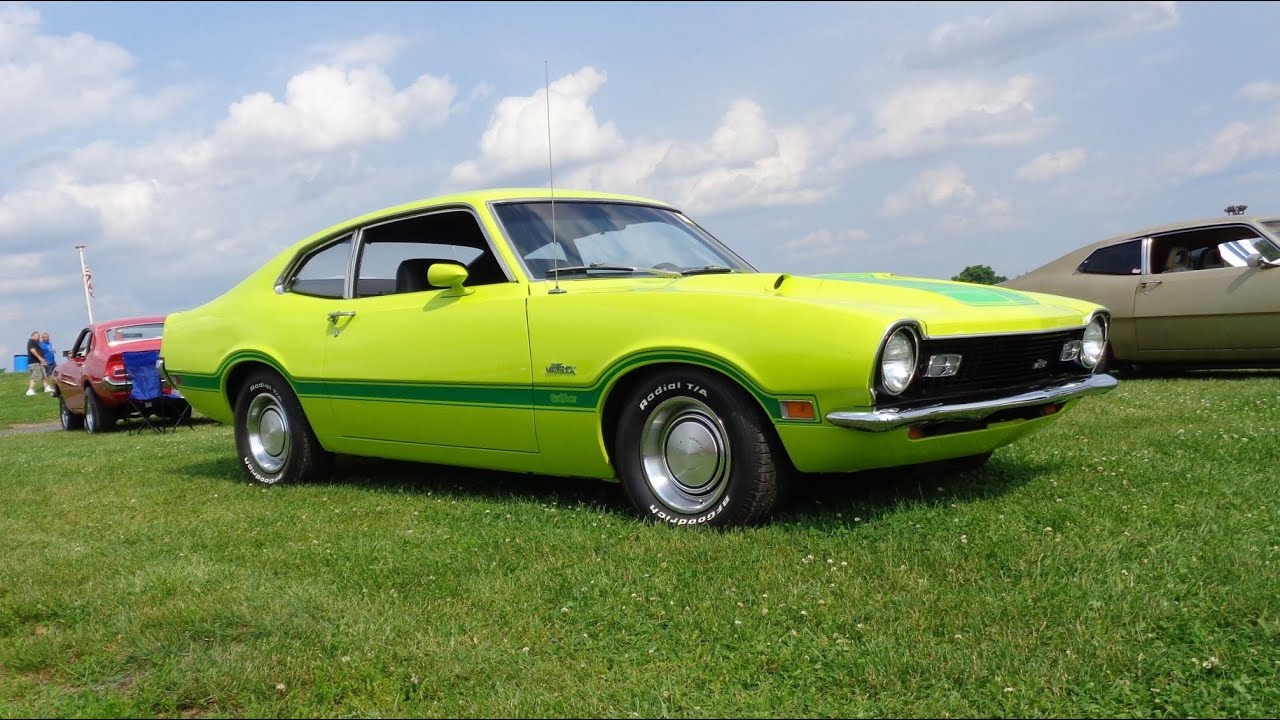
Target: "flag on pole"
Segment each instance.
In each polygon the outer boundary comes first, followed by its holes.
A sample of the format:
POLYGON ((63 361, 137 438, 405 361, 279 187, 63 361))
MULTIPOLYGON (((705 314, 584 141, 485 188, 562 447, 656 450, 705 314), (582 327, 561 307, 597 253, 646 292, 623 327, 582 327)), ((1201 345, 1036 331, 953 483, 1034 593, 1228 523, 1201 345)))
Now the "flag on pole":
POLYGON ((91 273, 86 264, 83 268, 83 276, 84 282, 87 292, 90 297, 94 297, 94 294, 91 276, 91 273))

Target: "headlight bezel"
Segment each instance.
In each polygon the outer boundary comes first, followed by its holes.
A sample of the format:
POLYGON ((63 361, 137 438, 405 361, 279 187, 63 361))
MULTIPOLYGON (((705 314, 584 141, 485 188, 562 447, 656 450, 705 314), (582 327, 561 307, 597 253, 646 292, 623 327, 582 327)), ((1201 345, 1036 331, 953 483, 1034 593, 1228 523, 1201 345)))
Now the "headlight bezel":
POLYGON ((1087 370, 1095 370, 1105 357, 1109 339, 1109 316, 1102 312, 1094 312, 1089 316, 1081 337, 1081 347, 1076 361, 1087 370), (1090 330, 1096 326, 1101 335, 1101 339, 1089 340, 1090 330), (1091 353, 1087 350, 1092 343, 1096 343, 1096 352, 1091 353), (1091 355, 1095 357, 1090 360, 1091 355))
POLYGON ((913 323, 897 323, 886 332, 877 352, 875 364, 876 392, 889 397, 899 397, 909 390, 919 373, 920 349, 920 329, 913 323), (886 354, 894 337, 905 337, 910 354, 909 372, 899 388, 895 389, 896 383, 891 385, 885 372, 886 354))

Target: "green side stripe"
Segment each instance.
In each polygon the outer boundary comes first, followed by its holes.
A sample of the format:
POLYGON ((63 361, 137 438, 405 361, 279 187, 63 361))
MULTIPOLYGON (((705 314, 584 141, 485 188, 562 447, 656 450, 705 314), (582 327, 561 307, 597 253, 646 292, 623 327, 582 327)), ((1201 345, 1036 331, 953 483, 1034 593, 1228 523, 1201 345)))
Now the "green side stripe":
MULTIPOLYGON (((718 371, 732 378, 754 395, 776 422, 820 422, 821 414, 816 412, 814 420, 799 421, 782 419, 779 400, 783 397, 766 391, 735 367, 716 358, 693 351, 673 349, 642 352, 619 361, 605 371, 595 382, 588 385, 525 386, 500 384, 454 384, 384 381, 338 380, 293 377, 270 357, 255 351, 240 351, 228 356, 213 374, 171 371, 182 378, 181 386, 193 390, 220 391, 230 370, 239 363, 251 360, 266 363, 289 380, 299 396, 311 398, 350 399, 391 402, 442 404, 566 411, 593 412, 602 408, 604 392, 620 375, 640 366, 662 362, 679 362, 704 366, 718 371)), ((784 396, 791 400, 809 400, 817 406, 815 396, 802 394, 784 396)))

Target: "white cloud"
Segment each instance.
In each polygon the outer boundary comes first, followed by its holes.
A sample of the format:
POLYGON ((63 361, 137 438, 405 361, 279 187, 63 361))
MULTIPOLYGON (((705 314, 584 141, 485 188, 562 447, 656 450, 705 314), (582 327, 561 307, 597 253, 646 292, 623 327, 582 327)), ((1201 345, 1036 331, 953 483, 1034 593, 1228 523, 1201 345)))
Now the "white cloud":
POLYGON ((991 14, 943 24, 933 29, 924 45, 908 51, 903 58, 907 65, 915 67, 954 67, 958 65, 996 65, 1078 41, 1098 40, 1165 29, 1179 22, 1180 15, 1176 2, 1110 2, 1010 3, 1002 5, 991 14))
POLYGON ((815 155, 814 139, 805 127, 772 128, 768 125, 762 108, 751 100, 738 100, 731 104, 707 144, 671 144, 663 160, 656 168, 652 184, 693 212, 708 213, 749 205, 789 205, 812 203, 826 196, 830 188, 815 185, 816 178, 809 176, 815 155))
POLYGON ((805 236, 785 241, 782 247, 789 256, 801 259, 830 259, 844 254, 852 247, 870 238, 869 233, 862 229, 851 229, 836 233, 824 228, 809 233, 805 236))
POLYGON ((795 205, 816 202, 832 191, 814 167, 827 128, 820 123, 813 129, 799 126, 779 128, 770 126, 759 104, 742 98, 731 103, 707 141, 687 143, 670 140, 634 143, 611 159, 577 168, 566 176, 566 185, 591 189, 622 189, 667 200, 693 213, 707 214, 737 207, 795 205))
POLYGON ((985 231, 1003 230, 1017 224, 1012 209, 1012 205, 1008 200, 997 196, 988 199, 976 205, 970 205, 964 208, 967 212, 951 212, 942 217, 942 228, 953 234, 961 234, 976 230, 985 231))
POLYGON ((837 161, 841 167, 888 158, 906 158, 961 145, 1019 145, 1035 141, 1051 128, 1053 120, 1036 116, 1033 98, 1037 84, 1030 75, 1016 75, 999 85, 974 78, 934 82, 900 89, 883 100, 874 111, 873 120, 877 133, 872 139, 855 143, 843 151, 837 161))
POLYGON ((951 163, 924 172, 905 187, 885 197, 882 206, 883 213, 887 216, 893 217, 920 206, 926 206, 934 208, 949 207, 962 207, 972 202, 976 196, 975 190, 967 183, 965 174, 959 166, 951 163))
POLYGON ((400 36, 383 33, 371 33, 360 38, 345 42, 324 44, 317 47, 314 52, 324 58, 323 63, 345 67, 371 65, 386 66, 392 63, 408 45, 408 40, 400 36))
POLYGON ((1263 81, 1257 81, 1248 84, 1242 87, 1237 91, 1237 95, 1245 99, 1262 102, 1266 102, 1280 98, 1280 84, 1263 81))
POLYGON ((1202 176, 1220 173, 1232 166, 1252 145, 1255 150, 1258 144, 1255 138, 1258 133, 1257 127, 1245 122, 1233 122, 1223 128, 1211 139, 1200 147, 1189 161, 1182 162, 1190 176, 1202 176))
POLYGON ((896 244, 911 248, 923 248, 929 244, 929 238, 923 231, 917 230, 911 230, 897 238, 896 244))
MULTIPOLYGON (((0 194, 0 228, 7 252, 46 247, 49 242, 87 241, 93 253, 123 262, 145 246, 150 268, 176 287, 184 271, 206 278, 229 268, 239 272, 324 222, 332 208, 327 197, 346 189, 366 172, 357 152, 368 145, 398 139, 413 127, 440 124, 448 116, 455 90, 449 81, 425 74, 399 89, 374 65, 356 71, 322 65, 299 73, 289 80, 281 101, 266 92, 250 94, 228 105, 225 118, 210 132, 176 135, 133 146, 100 141, 30 164, 14 189, 0 194)), ((111 283, 107 266, 99 284, 105 300, 111 283)), ((346 192, 340 200, 359 204, 360 194, 346 192)), ((116 297, 117 309, 124 309, 127 292, 116 297)), ((391 183, 394 173, 385 171, 379 176, 391 183)))
POLYGON ((981 204, 978 208, 979 213, 985 216, 992 217, 1007 215, 1012 211, 1012 205, 1006 200, 999 197, 994 197, 981 204))
POLYGON ((38 11, 24 5, 0 4, 0 146, 17 143, 36 136, 103 121, 146 122, 161 116, 182 99, 182 92, 166 90, 151 96, 139 93, 129 73, 136 63, 135 57, 119 46, 79 32, 63 36, 48 35, 40 33, 41 17, 38 11))
POLYGON ((1016 176, 1021 179, 1031 181, 1042 181, 1055 177, 1072 173, 1082 169, 1086 163, 1087 153, 1082 147, 1076 147, 1070 149, 1054 152, 1047 152, 1037 156, 1016 170, 1016 176))
POLYGON ((130 177, 117 182, 86 185, 71 181, 64 182, 58 189, 65 197, 82 207, 96 212, 101 222, 102 234, 109 240, 119 240, 121 244, 143 246, 149 244, 150 236, 147 232, 159 197, 159 183, 154 180, 146 180, 130 177))
MULTIPOLYGON (((544 88, 528 96, 507 97, 499 101, 480 140, 480 158, 455 165, 451 173, 452 182, 466 185, 477 185, 498 177, 545 166, 548 160, 547 146, 548 134, 547 93, 544 88)), ((619 152, 623 145, 616 126, 612 122, 600 123, 588 101, 606 82, 606 74, 588 66, 551 83, 550 131, 554 163, 583 161, 619 152)))
POLYGON ((448 115, 457 90, 449 80, 423 74, 408 88, 397 91, 387 75, 375 67, 347 70, 331 66, 319 66, 289 78, 283 102, 264 92, 251 94, 234 103, 212 139, 213 144, 250 152, 276 154, 295 151, 323 152, 396 138, 409 126, 430 127, 442 124, 448 115))
MULTIPOLYGON (((768 206, 813 203, 831 192, 815 176, 814 166, 819 146, 848 127, 846 121, 816 122, 813 129, 804 126, 776 127, 769 125, 763 109, 756 102, 746 99, 733 100, 706 141, 684 142, 669 139, 625 141, 613 123, 599 121, 588 101, 603 85, 607 76, 591 67, 586 67, 551 84, 553 139, 557 187, 623 191, 660 198, 695 213, 708 213, 746 205, 768 206)), ((508 97, 499 101, 480 142, 481 157, 455 165, 450 178, 455 185, 474 185, 526 173, 541 172, 547 163, 545 93, 539 91, 530 96, 508 97)))

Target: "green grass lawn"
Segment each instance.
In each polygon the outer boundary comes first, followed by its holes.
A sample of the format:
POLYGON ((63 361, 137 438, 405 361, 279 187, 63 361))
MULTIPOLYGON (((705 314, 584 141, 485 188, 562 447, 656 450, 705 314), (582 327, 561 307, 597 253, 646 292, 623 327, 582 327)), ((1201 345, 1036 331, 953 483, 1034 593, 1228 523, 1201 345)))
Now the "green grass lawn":
MULTIPOLYGON (((162 436, 51 431, 0 436, 0 715, 5 717, 766 716, 1271 717, 1280 709, 1280 515, 1275 470, 1280 423, 1280 374, 1219 374, 1125 381, 1114 394, 1087 400, 1051 427, 1001 451, 981 472, 948 476, 930 470, 805 479, 778 520, 765 528, 724 532, 678 530, 639 523, 615 484, 341 458, 336 479, 322 484, 264 489, 242 481, 230 428, 206 421, 162 436)), ((25 398, 1 383, 0 423, 53 419, 10 409, 25 398)))
POLYGON ((25 394, 30 377, 26 372, 14 373, 0 373, 0 432, 25 425, 53 422, 58 420, 59 407, 57 398, 43 392, 43 385, 37 381, 35 388, 37 395, 28 397, 25 394))

